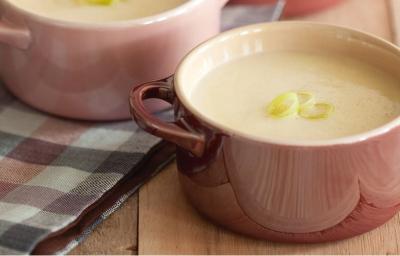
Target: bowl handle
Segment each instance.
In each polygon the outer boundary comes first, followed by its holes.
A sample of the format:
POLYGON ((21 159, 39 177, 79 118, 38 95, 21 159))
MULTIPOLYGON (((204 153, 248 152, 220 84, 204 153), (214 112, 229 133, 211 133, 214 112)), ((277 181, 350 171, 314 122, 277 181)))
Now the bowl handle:
POLYGON ((143 84, 133 89, 130 94, 130 107, 132 116, 139 126, 140 127, 151 134, 173 143, 189 151, 198 157, 202 157, 205 146, 205 136, 202 134, 186 130, 178 125, 177 123, 170 123, 162 121, 147 111, 144 104, 144 100, 152 98, 164 100, 169 103, 173 104, 175 97, 171 84, 162 80, 143 84))
POLYGON ((29 48, 29 46, 31 42, 31 35, 29 30, 21 28, 17 28, 14 26, 3 20, 0 20, 0 43, 4 43, 22 50, 29 48))

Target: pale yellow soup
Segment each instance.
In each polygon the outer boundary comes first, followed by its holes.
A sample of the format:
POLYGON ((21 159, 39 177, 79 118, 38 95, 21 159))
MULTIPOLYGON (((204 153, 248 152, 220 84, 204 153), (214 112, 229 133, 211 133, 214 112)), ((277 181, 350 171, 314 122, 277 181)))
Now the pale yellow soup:
POLYGON ((216 68, 199 81, 195 89, 191 94, 191 100, 197 109, 216 122, 243 133, 271 139, 301 141, 331 139, 362 133, 383 125, 397 117, 400 112, 400 86, 399 79, 371 65, 345 56, 327 55, 298 52, 276 52, 255 55, 231 61, 216 68), (334 111, 326 119, 314 120, 305 119, 297 115, 279 119, 273 118, 267 114, 267 106, 275 97, 289 91, 305 91, 313 93, 316 101, 328 103, 334 105, 334 111))
POLYGON ((188 1, 186 0, 121 0, 114 4, 110 5, 101 5, 85 4, 85 0, 8 0, 8 1, 21 8, 34 13, 51 18, 70 21, 93 22, 104 22, 128 20, 141 18, 158 14, 177 7, 188 1))

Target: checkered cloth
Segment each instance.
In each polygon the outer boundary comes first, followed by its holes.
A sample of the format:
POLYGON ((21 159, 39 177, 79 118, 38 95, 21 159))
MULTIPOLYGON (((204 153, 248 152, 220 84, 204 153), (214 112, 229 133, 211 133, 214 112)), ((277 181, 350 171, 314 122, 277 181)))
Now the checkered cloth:
MULTIPOLYGON (((63 241, 69 237, 62 233, 66 230, 70 231, 81 217, 88 214, 94 206, 101 206, 98 202, 108 198, 108 201, 97 214, 92 212, 93 223, 106 217, 143 181, 157 171, 158 167, 171 159, 172 149, 160 156, 160 140, 141 131, 132 121, 115 123, 97 124, 86 122, 74 122, 48 116, 29 108, 17 101, 0 84, 0 254, 30 254, 39 244, 43 253, 52 253, 63 248, 68 242, 72 248, 76 236, 72 235, 70 241, 63 241), (158 153, 158 165, 152 167, 140 177, 132 176, 143 170, 143 162, 149 161, 149 155, 145 155, 152 150, 158 153), (48 238, 52 248, 48 249, 45 243, 38 243, 48 238), (106 194, 117 185, 112 199, 106 194), (62 236, 50 237, 56 231, 62 236), (142 169, 138 170, 134 169, 141 162, 142 169)), ((93 224, 89 221, 88 226, 93 224)))

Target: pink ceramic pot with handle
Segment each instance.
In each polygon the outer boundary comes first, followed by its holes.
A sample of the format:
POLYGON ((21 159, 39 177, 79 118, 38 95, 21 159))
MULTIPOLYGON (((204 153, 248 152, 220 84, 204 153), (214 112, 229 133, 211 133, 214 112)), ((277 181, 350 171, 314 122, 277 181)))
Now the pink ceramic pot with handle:
MULTIPOLYGON (((192 0, 174 9, 158 15, 135 20, 96 24, 62 21, 44 17, 19 9, 6 0, 1 0, 0 5, 0 75, 9 89, 24 102, 46 112, 66 117, 93 120, 110 120, 125 119, 129 117, 128 105, 126 101, 126 96, 132 83, 140 83, 172 75, 182 57, 198 44, 219 32, 220 26, 220 12, 223 6, 229 0, 192 0)), ((157 103, 151 105, 154 110, 160 107, 157 103)))
POLYGON ((400 117, 376 129, 357 135, 329 140, 300 143, 293 141, 280 141, 243 134, 210 118, 192 104, 190 96, 196 86, 203 86, 197 82, 215 67, 232 59, 262 52, 291 50, 346 55, 369 63, 398 77, 400 91, 400 77, 397 70, 400 65, 400 50, 394 45, 368 34, 341 27, 309 23, 284 22, 249 26, 224 33, 200 46, 190 53, 180 65, 174 77, 173 85, 165 82, 155 82, 142 85, 132 90, 130 103, 133 117, 141 127, 150 133, 177 144, 177 159, 180 181, 187 196, 198 210, 215 222, 236 231, 256 237, 275 241, 294 242, 321 242, 347 238, 369 231, 389 220, 400 208, 400 117), (143 101, 150 98, 162 99, 174 105, 176 122, 166 123, 157 119, 144 108, 143 101))

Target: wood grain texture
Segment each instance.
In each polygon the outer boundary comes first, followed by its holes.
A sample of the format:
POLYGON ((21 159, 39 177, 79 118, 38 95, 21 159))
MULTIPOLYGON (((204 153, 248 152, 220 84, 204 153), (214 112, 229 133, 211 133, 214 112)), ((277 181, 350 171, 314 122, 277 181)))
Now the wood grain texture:
POLYGON ((140 193, 139 224, 139 254, 396 254, 400 252, 398 241, 400 241, 400 220, 399 215, 380 228, 361 236, 339 242, 307 245, 303 244, 281 244, 252 239, 229 231, 214 225, 199 215, 187 201, 178 184, 176 166, 171 164, 166 170, 141 189, 140 193))
POLYGON ((138 196, 136 195, 130 198, 122 207, 97 227, 93 233, 80 245, 73 250, 70 254, 75 255, 111 254, 127 255, 132 254, 137 254, 137 222, 138 196))
MULTIPOLYGON (((175 165, 170 165, 164 172, 141 189, 139 197, 140 204, 139 211, 139 254, 400 254, 400 249, 398 243, 400 239, 400 219, 399 215, 383 226, 373 231, 358 237, 333 243, 315 244, 281 244, 252 239, 231 232, 212 224, 200 216, 190 205, 185 198, 178 183, 175 165)), ((392 27, 391 21, 394 21, 390 8, 389 2, 384 0, 348 0, 335 7, 320 13, 298 18, 302 20, 323 22, 351 27, 369 32, 389 40, 394 39, 395 26, 392 27)), ((400 6, 400 0, 391 0, 398 6, 400 6)))
POLYGON ((400 1, 398 0, 387 0, 390 13, 391 16, 392 28, 393 41, 399 45, 400 43, 400 1))

